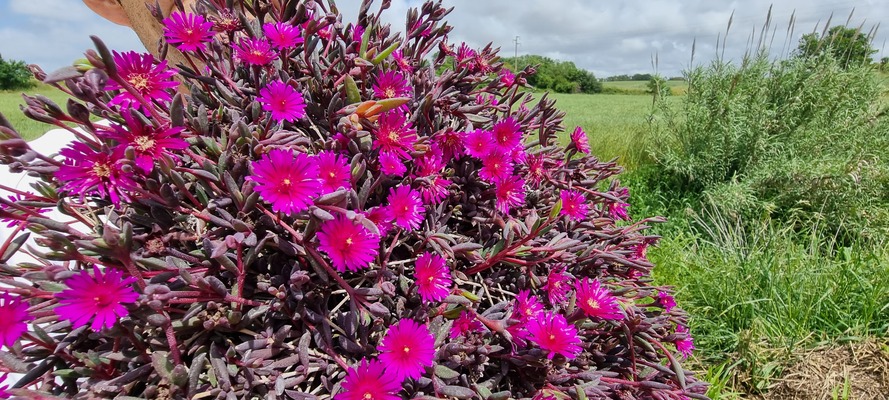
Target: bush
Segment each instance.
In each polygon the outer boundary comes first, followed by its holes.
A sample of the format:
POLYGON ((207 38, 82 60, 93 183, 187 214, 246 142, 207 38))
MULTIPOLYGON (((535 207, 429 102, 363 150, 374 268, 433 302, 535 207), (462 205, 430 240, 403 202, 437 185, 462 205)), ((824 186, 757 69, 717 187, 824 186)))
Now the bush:
POLYGON ((549 100, 518 92, 527 73, 502 74, 495 50, 453 46, 443 37, 452 29, 441 20, 449 11, 431 0, 408 14, 406 38, 391 32, 365 0, 356 23, 343 24, 332 3, 288 1, 241 4, 235 9, 220 8, 223 2, 204 2, 204 17, 175 12, 167 21, 168 39, 201 68, 178 67, 189 94, 177 93, 173 69, 147 54, 111 52, 96 38, 97 52, 86 53, 94 69, 60 71, 40 79, 64 82, 75 97, 63 111, 43 97, 28 97, 27 115, 51 124, 78 123, 82 133, 56 159, 36 154, 9 126, 1 129, 0 161, 41 178, 38 190, 14 201, 0 197, 0 217, 38 237, 39 263, 9 262, 25 236, 4 243, 0 253, 0 303, 3 313, 4 368, 26 374, 9 393, 26 397, 54 396, 176 398, 408 399, 419 398, 704 398, 705 387, 680 365, 694 348, 683 310, 676 308, 668 288, 652 286, 645 249, 657 240, 645 231, 650 220, 627 221, 628 192, 615 178, 621 168, 592 158, 584 131, 578 128, 567 147, 555 143, 563 116, 549 100), (43 215, 56 209, 79 224, 67 224, 43 215), (89 110, 109 120, 109 124, 89 122, 89 110), (452 56, 455 68, 434 72, 452 56))
POLYGON ((34 86, 32 79, 32 75, 27 66, 23 61, 9 60, 4 60, 0 55, 0 90, 12 90, 29 88, 34 86))
POLYGON ((516 58, 504 58, 504 64, 515 69, 520 69, 525 66, 532 66, 536 69, 534 74, 528 76, 528 84, 539 90, 549 90, 560 93, 585 93, 590 94, 602 92, 602 84, 591 72, 577 68, 573 62, 567 61, 560 61, 537 55, 527 55, 516 58))
POLYGON ((707 193, 728 210, 756 219, 765 213, 786 221, 820 222, 828 229, 854 236, 877 237, 889 227, 887 211, 889 179, 889 126, 882 116, 879 85, 871 68, 851 66, 845 69, 832 57, 826 56, 773 61, 763 52, 737 66, 721 61, 688 72, 689 91, 678 109, 671 109, 665 101, 660 104, 661 117, 654 127, 653 154, 660 166, 656 179, 677 187, 688 195, 696 196, 707 193))

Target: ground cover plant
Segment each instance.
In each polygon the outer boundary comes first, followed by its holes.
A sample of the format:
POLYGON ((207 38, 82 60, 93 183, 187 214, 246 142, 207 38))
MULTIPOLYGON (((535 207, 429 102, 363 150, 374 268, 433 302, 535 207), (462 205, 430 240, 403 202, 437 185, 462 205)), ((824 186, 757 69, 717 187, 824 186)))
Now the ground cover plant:
POLYGON ((0 390, 13 395, 173 398, 239 398, 266 397, 360 399, 440 398, 608 398, 705 399, 706 386, 681 365, 694 349, 685 312, 674 303, 670 289, 652 285, 646 251, 658 238, 645 232, 653 219, 632 220, 627 213, 629 192, 616 178, 622 169, 592 156, 584 129, 567 126, 571 141, 556 143, 563 115, 550 100, 518 92, 534 69, 504 71, 494 50, 446 42, 448 10, 432 1, 409 13, 403 35, 378 22, 389 3, 363 2, 357 21, 343 22, 333 3, 307 1, 202 2, 197 10, 179 10, 163 19, 167 43, 185 53, 190 65, 170 66, 148 54, 113 52, 97 38, 87 64, 37 76, 73 96, 62 108, 44 97, 27 97, 27 116, 64 129, 71 122, 82 128, 56 158, 34 152, 6 119, 0 129, 0 162, 41 178, 32 191, 1 199, 0 216, 23 234, 7 238, 0 249, 2 364, 23 376, 0 390), (62 213, 71 224, 44 217, 47 212, 62 213), (29 234, 38 238, 30 249, 21 246, 29 234), (11 262, 25 251, 37 260, 11 262), (177 75, 189 90, 177 94, 177 75))

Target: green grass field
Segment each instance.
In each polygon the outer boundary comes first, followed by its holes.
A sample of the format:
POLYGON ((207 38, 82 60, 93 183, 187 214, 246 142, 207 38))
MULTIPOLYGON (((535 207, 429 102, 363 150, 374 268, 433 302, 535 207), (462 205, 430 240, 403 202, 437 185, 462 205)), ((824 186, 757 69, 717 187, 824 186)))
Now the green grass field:
POLYGON ((64 110, 68 96, 59 90, 50 86, 42 84, 39 84, 34 87, 27 89, 12 91, 0 91, 0 111, 13 126, 25 139, 30 140, 35 139, 51 128, 49 125, 35 121, 25 116, 20 109, 25 103, 22 94, 32 95, 43 95, 55 102, 64 110))

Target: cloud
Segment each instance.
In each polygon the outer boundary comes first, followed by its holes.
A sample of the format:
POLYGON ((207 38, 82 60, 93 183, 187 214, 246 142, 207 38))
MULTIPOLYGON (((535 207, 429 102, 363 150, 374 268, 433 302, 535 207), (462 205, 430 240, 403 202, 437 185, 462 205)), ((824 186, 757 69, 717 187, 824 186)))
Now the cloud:
MULTIPOLYGON (((754 31, 758 36, 771 6, 772 25, 767 42, 775 53, 787 53, 795 47, 799 37, 817 28, 819 32, 833 12, 832 25, 845 23, 848 15, 855 8, 849 25, 857 26, 863 23, 866 30, 878 22, 889 20, 889 3, 881 0, 787 0, 771 5, 772 0, 725 1, 701 0, 628 0, 612 2, 580 0, 443 0, 443 5, 455 8, 446 19, 454 28, 448 39, 457 43, 464 41, 477 48, 490 42, 501 49, 501 55, 512 56, 515 50, 514 38, 519 37, 518 54, 538 54, 573 62, 601 77, 626 73, 652 72, 652 58, 658 58, 657 68, 663 75, 675 76, 688 67, 694 42, 696 62, 703 63, 724 52, 726 59, 738 60, 748 48, 750 36, 754 31), (796 20, 791 37, 786 27, 792 14, 796 20), (727 38, 725 34, 730 16, 733 22, 727 38)), ((47 69, 53 69, 67 64, 92 46, 87 35, 97 34, 107 41, 109 47, 120 50, 144 50, 135 35, 127 29, 112 24, 91 13, 79 0, 0 0, 0 52, 5 57, 35 62, 47 69)), ((393 0, 382 20, 392 24, 394 30, 402 32, 407 9, 421 4, 420 0, 393 0)), ((344 13, 344 23, 355 21, 360 0, 338 0, 337 4, 344 13)), ((887 35, 880 32, 873 43, 879 48, 883 48, 887 35)), ((377 0, 371 10, 376 10, 381 2, 377 0)))

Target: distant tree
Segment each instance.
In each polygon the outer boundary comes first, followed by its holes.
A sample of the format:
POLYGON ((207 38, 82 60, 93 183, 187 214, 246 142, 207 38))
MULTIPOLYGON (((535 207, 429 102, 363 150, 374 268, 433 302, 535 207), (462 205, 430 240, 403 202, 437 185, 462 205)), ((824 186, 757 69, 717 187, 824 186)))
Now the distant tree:
POLYGON ((806 34, 801 38, 796 52, 797 56, 806 58, 824 55, 829 55, 835 58, 845 70, 851 65, 861 65, 873 63, 871 56, 878 51, 872 47, 871 38, 859 29, 842 26, 834 26, 828 30, 827 34, 822 37, 815 33, 806 34))
POLYGON ((885 72, 889 69, 889 57, 883 57, 880 59, 880 63, 879 67, 880 71, 885 72))
POLYGON ((536 74, 527 77, 528 84, 538 89, 549 90, 561 93, 599 93, 602 89, 601 84, 594 74, 586 70, 578 68, 572 61, 560 61, 537 55, 525 55, 518 59, 514 58, 503 58, 507 67, 514 70, 521 66, 531 65, 536 67, 536 74))
POLYGON ((0 54, 0 90, 11 90, 28 88, 34 85, 31 79, 32 75, 27 66, 23 61, 9 60, 4 60, 0 54))

